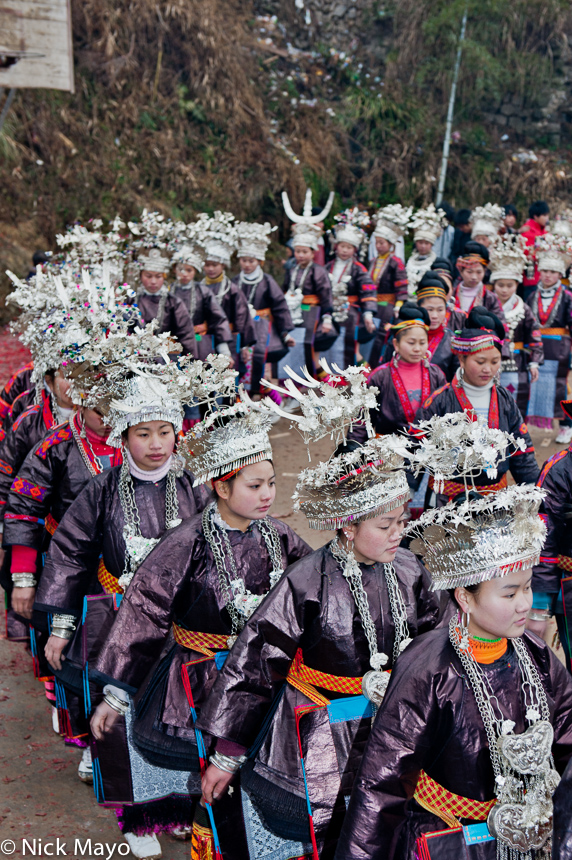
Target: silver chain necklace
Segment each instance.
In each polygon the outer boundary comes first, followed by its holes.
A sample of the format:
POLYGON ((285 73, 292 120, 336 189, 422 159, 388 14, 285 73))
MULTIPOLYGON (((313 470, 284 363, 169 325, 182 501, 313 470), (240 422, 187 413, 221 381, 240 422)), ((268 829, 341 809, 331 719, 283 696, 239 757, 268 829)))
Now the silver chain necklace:
POLYGON ((258 286, 262 281, 264 277, 264 272, 254 281, 244 279, 244 273, 242 272, 240 273, 239 282, 240 287, 241 291, 244 283, 251 287, 249 295, 247 301, 251 306, 258 286))
MULTIPOLYGON (((377 634, 369 606, 368 596, 363 586, 361 570, 352 550, 347 551, 340 544, 337 537, 330 544, 330 550, 333 556, 340 565, 344 577, 347 581, 356 605, 369 646, 371 670, 365 673, 362 682, 362 692, 378 708, 382 701, 389 682, 389 671, 382 671, 389 659, 387 655, 378 651, 377 634)), ((384 563, 384 576, 388 593, 392 618, 395 628, 395 636, 392 656, 394 665, 399 655, 412 640, 409 636, 405 603, 399 587, 393 565, 384 563)))
MULTIPOLYGON (((135 498, 133 481, 126 458, 121 467, 118 489, 119 496, 124 518, 123 535, 126 547, 124 569, 122 574, 118 581, 125 591, 138 568, 150 552, 159 542, 161 538, 145 538, 141 532, 141 521, 135 498)), ((174 528, 183 521, 179 518, 179 508, 175 472, 171 469, 167 472, 165 500, 165 524, 166 530, 174 528)))
POLYGON ((497 841, 497 860, 532 860, 532 851, 539 852, 534 856, 550 858, 553 808, 552 796, 560 780, 559 775, 555 769, 551 751, 554 735, 545 690, 524 643, 520 638, 511 639, 516 655, 521 675, 526 721, 530 724, 522 734, 513 734, 514 722, 504 718, 498 700, 487 676, 475 659, 467 636, 461 636, 456 618, 452 618, 449 624, 449 637, 462 665, 474 695, 487 737, 492 766, 495 776, 495 790, 497 801, 488 816, 488 829, 497 841))
POLYGON ((93 477, 103 472, 103 465, 101 461, 94 451, 86 432, 85 420, 82 420, 82 424, 81 437, 77 429, 74 415, 72 415, 69 420, 70 425, 73 437, 76 443, 83 461, 89 473, 93 477), (85 450, 83 439, 88 447, 93 458, 93 464, 90 460, 85 450))
MULTIPOLYGON (((215 520, 216 502, 212 502, 203 512, 202 523, 204 535, 213 555, 221 589, 231 621, 231 631, 228 642, 230 648, 250 616, 266 595, 255 595, 246 588, 243 578, 238 575, 235 559, 226 529, 219 527, 215 520)), ((255 522, 263 538, 267 548, 272 568, 269 573, 270 590, 276 585, 283 572, 281 544, 276 528, 267 518, 255 522)))

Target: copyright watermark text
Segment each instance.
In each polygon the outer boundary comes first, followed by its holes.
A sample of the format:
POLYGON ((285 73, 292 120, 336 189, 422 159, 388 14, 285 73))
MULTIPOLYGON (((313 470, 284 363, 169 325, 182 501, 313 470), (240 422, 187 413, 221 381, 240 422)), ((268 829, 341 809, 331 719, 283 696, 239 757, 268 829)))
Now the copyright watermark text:
POLYGON ((24 855, 30 857, 89 857, 101 857, 107 860, 128 855, 130 851, 129 845, 125 842, 98 842, 89 838, 85 839, 63 840, 59 838, 50 841, 42 839, 23 839, 17 842, 6 838, 0 842, 0 854, 7 856, 12 855, 18 850, 24 855))

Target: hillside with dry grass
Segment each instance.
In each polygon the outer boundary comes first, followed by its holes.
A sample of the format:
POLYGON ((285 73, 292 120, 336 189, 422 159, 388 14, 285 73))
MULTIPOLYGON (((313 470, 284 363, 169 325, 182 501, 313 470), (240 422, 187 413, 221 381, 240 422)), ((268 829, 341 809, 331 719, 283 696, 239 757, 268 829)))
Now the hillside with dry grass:
MULTIPOLYGON (((338 208, 350 202, 377 203, 400 200, 421 204, 434 198, 451 76, 464 1, 406 0, 393 3, 359 0, 331 37, 326 25, 343 5, 309 0, 301 11, 293 1, 253 0, 72 0, 76 91, 74 95, 44 90, 19 91, 1 138, 0 263, 25 272, 30 252, 36 245, 53 246, 53 235, 68 223, 93 217, 134 216, 145 206, 157 207, 167 214, 190 219, 196 212, 228 207, 241 217, 265 217, 280 225, 280 238, 287 234, 279 197, 285 187, 299 205, 307 183, 322 200, 330 187, 336 188, 338 208)), ((567 149, 570 63, 568 4, 559 0, 483 0, 469 3, 469 24, 464 52, 446 197, 459 206, 493 200, 565 199, 572 171, 567 149), (537 161, 519 162, 514 153, 533 146, 537 161)))

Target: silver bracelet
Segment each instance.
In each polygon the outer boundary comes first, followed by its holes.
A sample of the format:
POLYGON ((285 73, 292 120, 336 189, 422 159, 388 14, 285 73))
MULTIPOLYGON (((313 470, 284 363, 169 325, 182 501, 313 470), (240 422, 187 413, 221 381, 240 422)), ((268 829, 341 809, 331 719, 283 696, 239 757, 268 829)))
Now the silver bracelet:
POLYGON ((70 640, 73 638, 75 631, 67 628, 56 627, 52 625, 50 635, 56 636, 57 638, 61 638, 66 640, 70 640))
POLYGON ((233 773, 237 772, 247 759, 246 755, 238 756, 227 756, 215 751, 215 753, 209 757, 209 762, 221 770, 228 773, 233 773))
POLYGON ((122 700, 109 691, 104 695, 104 702, 109 705, 112 709, 121 715, 125 716, 129 709, 129 703, 122 700))
POLYGON ((76 630, 76 616, 67 614, 54 614, 52 617, 52 626, 57 628, 71 630, 72 632, 76 630))
POLYGON ((13 586, 16 588, 25 588, 36 587, 37 581, 35 577, 35 573, 27 572, 20 572, 18 573, 12 573, 11 575, 13 586))

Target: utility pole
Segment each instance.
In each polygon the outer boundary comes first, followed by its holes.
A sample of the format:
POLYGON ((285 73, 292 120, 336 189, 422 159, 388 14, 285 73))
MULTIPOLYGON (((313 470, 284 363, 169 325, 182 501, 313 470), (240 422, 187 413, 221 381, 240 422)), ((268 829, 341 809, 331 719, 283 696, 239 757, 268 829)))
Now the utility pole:
POLYGON ((445 134, 442 158, 436 202, 437 207, 442 202, 444 193, 450 147, 456 90, 460 69, 463 42, 465 38, 466 27, 468 15, 468 0, 467 0, 462 21, 453 78, 448 108, 445 134))

